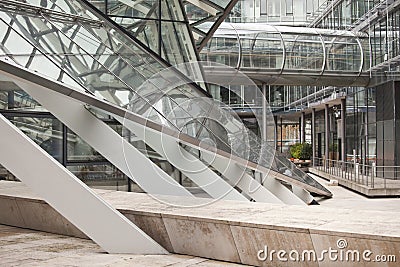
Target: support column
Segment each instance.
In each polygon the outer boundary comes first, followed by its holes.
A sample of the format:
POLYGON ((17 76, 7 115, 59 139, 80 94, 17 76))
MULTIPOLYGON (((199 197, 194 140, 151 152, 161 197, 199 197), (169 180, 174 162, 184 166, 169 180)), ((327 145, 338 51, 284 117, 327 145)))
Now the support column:
POLYGON ((305 142, 305 113, 303 112, 301 113, 300 122, 300 142, 303 143, 305 142))
POLYGON ((66 167, 67 165, 67 161, 68 161, 67 157, 68 145, 68 129, 65 124, 62 124, 62 165, 66 167))
POLYGON ((274 116, 274 126, 275 124, 274 131, 274 147, 276 151, 278 149, 277 145, 278 135, 278 120, 277 116, 274 116))
POLYGON ((330 131, 329 114, 329 104, 325 104, 325 160, 328 160, 329 158, 329 147, 330 131))
POLYGON ((14 91, 10 91, 7 93, 8 101, 8 107, 9 111, 10 109, 14 109, 15 105, 14 95, 14 91))
MULTIPOLYGON (((299 142, 299 143, 303 143, 302 138, 302 129, 301 131, 302 127, 302 119, 300 115, 298 122, 299 123, 298 132, 298 137, 297 135, 299 142)), ((289 138, 290 140, 290 137, 289 138)))
POLYGON ((283 120, 281 116, 280 119, 280 130, 281 128, 280 135, 280 142, 281 140, 280 151, 282 154, 283 150, 283 120))
POLYGON ((267 86, 266 84, 262 84, 262 91, 263 95, 262 100, 262 136, 261 134, 263 141, 267 141, 267 99, 266 101, 267 95, 267 86))
POLYGON ((51 131, 52 129, 52 137, 51 135, 52 142, 52 156, 57 159, 60 163, 63 163, 63 139, 62 141, 63 135, 63 126, 61 122, 56 119, 52 119, 52 126, 51 131))
POLYGON ((315 166, 316 150, 315 130, 315 108, 312 108, 312 112, 311 127, 311 132, 312 150, 312 160, 313 166, 315 166))
POLYGON ((346 162, 346 144, 345 137, 346 127, 345 129, 346 123, 345 124, 346 116, 346 99, 341 99, 341 155, 342 161, 346 162))

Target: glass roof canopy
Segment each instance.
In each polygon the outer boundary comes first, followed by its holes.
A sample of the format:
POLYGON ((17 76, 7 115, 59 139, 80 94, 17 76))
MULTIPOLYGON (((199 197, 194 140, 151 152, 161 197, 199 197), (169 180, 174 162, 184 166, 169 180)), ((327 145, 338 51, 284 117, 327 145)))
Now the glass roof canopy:
POLYGON ((197 60, 197 51, 200 51, 207 43, 215 31, 228 15, 238 0, 169 0, 86 0, 129 31, 143 43, 166 60, 173 65, 197 60), (211 23, 208 28, 201 27, 205 23, 211 23))
POLYGON ((201 51, 205 47, 209 40, 220 25, 227 17, 238 1, 239 0, 185 0, 183 2, 185 6, 185 11, 191 27, 198 51, 201 51), (204 25, 209 25, 209 27, 204 27, 204 25))
POLYGON ((172 65, 198 60, 197 59, 196 49, 190 31, 189 23, 186 18, 183 8, 179 0, 151 0, 147 1, 137 0, 86 0, 103 12, 121 26, 130 32, 144 44, 172 65))
MULTIPOLYGON (((219 149, 242 158, 260 164, 269 163, 275 158, 270 148, 265 145, 242 124, 239 119, 213 106, 207 94, 197 86, 189 82, 175 88, 164 90, 159 83, 172 84, 177 80, 188 80, 174 70, 166 75, 157 76, 157 83, 153 82, 154 75, 163 71, 167 66, 156 56, 150 53, 132 38, 127 36, 117 27, 81 1, 75 0, 61 0, 47 1, 31 0, 26 3, 5 0, 0 3, 0 58, 12 61, 25 68, 90 93, 95 96, 130 110, 156 123, 197 138, 212 139, 219 149), (215 125, 215 120, 209 119, 211 106, 213 117, 224 118, 218 122, 230 125, 224 129, 215 125), (252 150, 237 148, 244 140, 250 140, 249 142, 257 146, 252 150), (233 129, 228 134, 225 129, 233 129)), ((320 192, 331 193, 311 178, 293 173, 292 178, 304 185, 317 188, 320 192)))
MULTIPOLYGON (((317 73, 321 75, 325 73, 349 73, 356 77, 370 68, 369 58, 370 52, 368 36, 362 33, 358 34, 348 31, 340 31, 295 27, 275 26, 264 24, 223 23, 215 33, 213 37, 201 53, 201 59, 226 64, 243 71, 255 69, 262 71, 272 71, 278 74, 294 71, 305 71, 317 73)), ((212 25, 202 24, 206 28, 212 25)))
MULTIPOLYGON (((90 11, 79 1, 66 1, 62 0, 48 1, 39 1, 31 0, 29 4, 7 0, 0 2, 0 10, 4 10, 0 15, 0 31, 3 35, 0 55, 9 57, 25 67, 42 73, 55 79, 87 90, 121 106, 127 105, 135 91, 138 87, 155 74, 170 66, 144 48, 140 42, 135 43, 135 39, 127 37, 122 31, 111 24, 101 20, 101 16, 94 11, 90 11), (52 68, 48 66, 55 66, 58 68, 52 68)), ((190 85, 191 90, 197 91, 199 95, 207 96, 207 92, 194 85, 190 85)), ((181 77, 186 77, 177 71, 175 74, 181 77)))

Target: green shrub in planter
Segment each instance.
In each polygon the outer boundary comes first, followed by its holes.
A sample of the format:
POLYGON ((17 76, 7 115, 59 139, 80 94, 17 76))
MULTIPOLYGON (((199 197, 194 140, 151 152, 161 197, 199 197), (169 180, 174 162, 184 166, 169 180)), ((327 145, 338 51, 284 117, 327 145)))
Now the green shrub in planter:
POLYGON ((308 143, 303 143, 302 146, 301 157, 300 159, 306 160, 310 160, 312 156, 312 145, 308 143))
POLYGON ((311 144, 305 143, 296 143, 290 147, 290 153, 292 157, 296 159, 307 160, 311 159, 312 155, 312 148, 311 144))
POLYGON ((295 144, 290 147, 290 151, 291 157, 296 159, 300 159, 302 149, 302 145, 301 143, 297 143, 295 144))

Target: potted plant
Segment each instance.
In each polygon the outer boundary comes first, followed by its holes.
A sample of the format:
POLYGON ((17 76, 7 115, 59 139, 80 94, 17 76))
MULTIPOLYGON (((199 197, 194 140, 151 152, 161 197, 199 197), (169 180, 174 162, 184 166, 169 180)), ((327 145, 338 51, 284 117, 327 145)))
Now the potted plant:
POLYGON ((311 144, 305 143, 296 143, 290 147, 290 151, 291 157, 295 160, 292 160, 296 163, 297 162, 309 162, 311 161, 312 153, 312 148, 311 144))
POLYGON ((293 157, 293 162, 296 162, 300 160, 302 148, 302 144, 301 143, 297 143, 293 145, 290 148, 290 152, 292 159, 293 157))
POLYGON ((311 162, 312 152, 312 145, 308 143, 303 143, 302 149, 301 158, 305 160, 305 162, 311 163, 309 162, 311 162))

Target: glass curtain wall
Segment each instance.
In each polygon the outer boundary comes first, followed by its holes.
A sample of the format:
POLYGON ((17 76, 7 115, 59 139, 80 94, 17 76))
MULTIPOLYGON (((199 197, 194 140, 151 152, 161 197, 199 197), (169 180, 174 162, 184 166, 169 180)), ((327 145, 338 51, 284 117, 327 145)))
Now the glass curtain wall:
MULTIPOLYGON (((338 136, 338 132, 340 120, 340 106, 334 106, 329 108, 328 113, 329 135, 328 158, 332 160, 341 160, 340 155, 341 155, 340 146, 341 141, 338 136)), ((316 112, 315 123, 315 132, 314 136, 315 148, 315 154, 317 158, 326 158, 326 144, 325 142, 326 138, 326 129, 325 110, 320 111, 316 112)))
POLYGON ((400 35, 400 9, 392 13, 386 15, 386 19, 382 19, 371 27, 371 36, 372 56, 373 60, 372 65, 374 66, 378 65, 383 62, 397 57, 400 53, 399 37, 400 35))
POLYGON ((89 2, 102 11, 109 17, 129 31, 144 44, 172 65, 174 65, 186 62, 196 61, 197 57, 195 47, 191 35, 188 23, 179 0, 158 0, 136 1, 106 0, 101 1, 95 0, 89 0, 89 2))
MULTIPOLYGON (((57 81, 71 85, 106 99, 121 106, 129 103, 130 89, 140 86, 142 81, 166 67, 146 52, 132 40, 128 40, 116 30, 95 19, 93 13, 86 9, 78 1, 60 1, 52 3, 43 0, 40 4, 32 0, 32 6, 26 7, 24 12, 0 11, 0 32, 2 36, 2 45, 0 51, 0 55, 3 60, 10 60, 21 66, 40 73, 57 81), (48 8, 64 12, 62 17, 52 16, 45 12, 48 8), (130 87, 123 87, 124 82, 129 82, 130 87), (125 61, 121 60, 121 55, 125 57, 125 61), (36 12, 39 7, 42 12, 36 12)), ((108 180, 102 187, 111 186, 118 189, 129 187, 125 177, 94 150, 72 132, 67 129, 57 120, 49 114, 36 102, 14 85, 6 81, 2 81, 0 85, 0 102, 1 112, 17 125, 51 155, 55 157, 80 178, 93 181, 108 180)), ((122 127, 111 120, 104 118, 107 123, 119 133, 122 127)))
POLYGON ((229 18, 231 22, 263 22, 284 24, 297 25, 304 25, 312 14, 318 11, 320 6, 327 0, 287 0, 283 1, 279 0, 240 0, 236 6, 236 12, 232 13, 229 18))
MULTIPOLYGON (((396 77, 397 72, 399 71, 398 56, 400 52, 399 38, 400 34, 400 9, 396 8, 388 12, 382 12, 379 14, 380 18, 372 23, 364 30, 369 34, 371 49, 371 56, 368 49, 364 49, 366 53, 365 58, 365 70, 372 67, 372 71, 376 71, 373 76, 380 76, 382 82, 393 76, 396 77), (394 61, 386 67, 383 63, 387 61, 394 61), (385 76, 381 74, 382 69, 388 72, 385 76), (371 63, 369 61, 371 57, 371 63)), ((315 27, 340 30, 343 29, 350 29, 353 24, 359 20, 368 19, 364 16, 371 10, 381 4, 385 4, 385 1, 379 0, 352 0, 350 1, 342 1, 334 8, 332 12, 328 13, 320 23, 315 27)))
POLYGON ((351 0, 349 1, 342 1, 326 14, 326 16, 316 26, 320 28, 333 29, 341 29, 343 30, 348 28, 359 19, 363 17, 366 13, 380 3, 383 0, 351 0))
POLYGON ((290 158, 290 146, 300 142, 300 126, 298 122, 287 120, 278 121, 277 130, 277 150, 281 152, 282 152, 285 157, 290 158))
POLYGON ((349 88, 346 100, 346 160, 351 161, 355 160, 360 163, 365 164, 371 164, 377 161, 377 137, 376 132, 377 128, 376 115, 376 96, 374 88, 349 88))
MULTIPOLYGON (((0 108, 0 113, 9 120, 31 139, 49 154, 65 166, 79 178, 84 182, 94 187, 106 189, 128 190, 128 180, 122 173, 105 159, 96 151, 52 115, 43 109, 41 105, 24 92, 17 89, 17 86, 7 81, 1 81, 0 90, 0 94, 3 104, 0 108)), ((112 120, 106 119, 104 121, 116 131, 121 134, 122 127, 112 120)), ((11 174, 7 174, 7 179, 13 179, 11 174)))
POLYGON ((269 101, 270 106, 272 110, 279 111, 299 111, 307 107, 311 103, 319 101, 323 99, 336 97, 344 95, 346 88, 332 87, 310 86, 270 86, 269 88, 267 101, 269 101))

